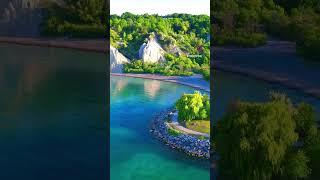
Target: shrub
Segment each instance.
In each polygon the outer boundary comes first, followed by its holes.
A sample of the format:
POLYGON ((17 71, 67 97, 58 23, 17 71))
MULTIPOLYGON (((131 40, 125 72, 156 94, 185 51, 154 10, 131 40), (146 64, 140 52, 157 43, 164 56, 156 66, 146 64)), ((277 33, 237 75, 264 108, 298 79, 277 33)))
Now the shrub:
POLYGON ((218 45, 233 45, 243 47, 254 47, 265 44, 267 39, 265 33, 248 33, 243 30, 238 30, 234 32, 230 32, 222 31, 221 34, 214 36, 214 43, 218 45))
POLYGON ((305 32, 303 38, 297 42, 297 46, 298 52, 304 56, 314 60, 320 61, 320 50, 319 52, 320 46, 320 28, 313 28, 315 29, 310 29, 305 32))
POLYGON ((48 20, 47 25, 43 28, 42 32, 44 35, 53 36, 67 36, 71 37, 88 38, 102 38, 106 36, 106 27, 105 25, 95 24, 74 24, 67 22, 62 23, 58 23, 55 18, 52 18, 48 20))
POLYGON ((192 68, 195 66, 193 62, 188 58, 184 56, 178 57, 168 54, 165 55, 166 58, 166 62, 154 63, 145 63, 141 60, 134 60, 124 65, 124 72, 129 73, 152 73, 162 74, 168 76, 188 76, 193 75, 192 68))
POLYGON ((210 81, 210 65, 202 64, 204 65, 202 65, 199 67, 195 67, 194 70, 195 73, 202 74, 203 78, 208 81, 210 81))
POLYGON ((209 119, 210 117, 210 101, 208 95, 202 95, 199 91, 195 91, 195 93, 193 94, 184 94, 176 103, 176 107, 178 111, 178 115, 179 121, 191 121, 196 119, 200 120, 209 119))

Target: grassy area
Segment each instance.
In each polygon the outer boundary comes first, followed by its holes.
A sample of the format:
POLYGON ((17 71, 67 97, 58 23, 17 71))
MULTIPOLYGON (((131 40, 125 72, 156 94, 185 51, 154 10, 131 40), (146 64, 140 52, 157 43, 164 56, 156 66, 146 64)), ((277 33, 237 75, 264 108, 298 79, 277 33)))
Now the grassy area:
POLYGON ((210 121, 208 120, 194 120, 186 122, 186 128, 196 131, 204 133, 210 134, 210 121))
POLYGON ((178 136, 182 134, 184 134, 179 131, 170 127, 168 127, 168 133, 173 136, 178 136))

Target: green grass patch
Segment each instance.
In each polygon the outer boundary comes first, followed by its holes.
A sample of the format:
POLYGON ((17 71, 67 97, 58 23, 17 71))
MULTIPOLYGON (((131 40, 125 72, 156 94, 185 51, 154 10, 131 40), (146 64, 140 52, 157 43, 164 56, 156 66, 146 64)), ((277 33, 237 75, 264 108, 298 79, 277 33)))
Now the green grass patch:
POLYGON ((170 127, 168 127, 168 131, 169 135, 176 136, 180 136, 178 135, 184 134, 179 131, 170 127))
POLYGON ((210 121, 208 120, 194 120, 186 122, 186 128, 199 132, 204 133, 210 134, 210 121))

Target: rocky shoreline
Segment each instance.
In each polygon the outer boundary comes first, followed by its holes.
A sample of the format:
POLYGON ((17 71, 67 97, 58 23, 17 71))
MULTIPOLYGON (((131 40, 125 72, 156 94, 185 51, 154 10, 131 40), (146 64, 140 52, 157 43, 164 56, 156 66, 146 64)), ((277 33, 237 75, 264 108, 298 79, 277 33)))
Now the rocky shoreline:
POLYGON ((168 117, 168 115, 172 110, 173 109, 169 109, 169 110, 159 113, 155 118, 152 123, 150 131, 155 137, 159 139, 171 148, 176 149, 185 153, 191 156, 200 158, 209 159, 210 157, 210 140, 208 139, 199 139, 193 136, 185 134, 178 135, 174 136, 169 134, 168 129, 166 122, 166 117, 168 117))

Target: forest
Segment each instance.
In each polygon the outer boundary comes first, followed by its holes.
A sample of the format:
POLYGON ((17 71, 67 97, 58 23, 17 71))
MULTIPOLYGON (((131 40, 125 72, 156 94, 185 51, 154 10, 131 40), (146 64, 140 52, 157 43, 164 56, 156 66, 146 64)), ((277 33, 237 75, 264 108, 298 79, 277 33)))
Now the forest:
POLYGON ((127 57, 133 61, 125 66, 125 71, 133 73, 138 72, 158 73, 166 75, 190 75, 194 72, 200 72, 209 78, 210 46, 210 17, 206 15, 173 14, 164 16, 144 14, 145 15, 137 15, 127 12, 120 16, 116 15, 111 15, 110 20, 110 44, 116 48, 127 57), (156 38, 166 53, 165 57, 167 61, 163 64, 158 64, 142 63, 137 57, 140 46, 151 38, 156 38), (197 55, 195 56, 187 56, 189 55, 197 55))
POLYGON ((213 17, 213 37, 216 45, 225 46, 235 45, 245 47, 254 47, 265 44, 267 40, 271 38, 296 42, 297 46, 297 52, 308 59, 320 60, 320 0, 226 0, 222 1, 218 0, 211 0, 211 14, 213 17))
POLYGON ((109 15, 108 12, 108 1, 104 0, 64 0, 64 5, 60 6, 56 4, 53 5, 47 9, 46 16, 41 26, 42 35, 47 36, 58 36, 80 38, 106 38, 107 20, 109 15))

